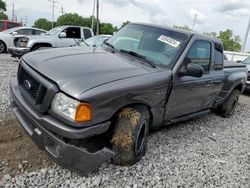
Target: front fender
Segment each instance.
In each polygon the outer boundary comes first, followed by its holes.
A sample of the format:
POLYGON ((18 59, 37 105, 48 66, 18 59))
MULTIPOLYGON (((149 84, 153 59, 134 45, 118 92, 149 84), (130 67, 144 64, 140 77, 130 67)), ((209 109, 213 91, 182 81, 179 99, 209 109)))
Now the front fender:
POLYGON ((109 120, 123 107, 138 104, 144 105, 148 107, 152 114, 154 120, 153 124, 158 124, 162 122, 164 111, 164 107, 166 100, 167 93, 169 85, 171 78, 171 71, 166 71, 137 76, 116 81, 102 85, 85 92, 81 94, 80 99, 82 101, 90 102, 93 106, 93 124, 103 122, 109 120))

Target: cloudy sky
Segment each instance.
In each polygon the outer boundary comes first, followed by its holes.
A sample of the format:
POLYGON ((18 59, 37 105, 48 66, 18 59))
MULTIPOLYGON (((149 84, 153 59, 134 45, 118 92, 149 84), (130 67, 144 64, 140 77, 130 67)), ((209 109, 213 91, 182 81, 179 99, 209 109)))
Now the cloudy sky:
MULTIPOLYGON (((117 26, 120 26, 122 22, 128 20, 134 22, 139 22, 154 23, 166 25, 188 25, 192 27, 195 15, 197 15, 197 22, 194 29, 199 32, 207 31, 208 32, 213 31, 218 32, 221 30, 232 29, 235 34, 240 35, 243 41, 250 15, 250 0, 100 0, 100 16, 101 22, 110 22, 117 26)), ((11 19, 11 11, 13 1, 15 4, 15 12, 18 20, 23 19, 23 21, 27 20, 27 25, 32 25, 37 18, 43 17, 49 19, 52 17, 52 8, 47 0, 4 0, 7 3, 8 15, 11 19)), ((75 12, 83 16, 91 16, 93 9, 93 0, 57 0, 57 6, 55 10, 55 17, 61 16, 60 9, 63 6, 65 12, 75 12)), ((246 50, 250 52, 250 38, 249 36, 246 50)))

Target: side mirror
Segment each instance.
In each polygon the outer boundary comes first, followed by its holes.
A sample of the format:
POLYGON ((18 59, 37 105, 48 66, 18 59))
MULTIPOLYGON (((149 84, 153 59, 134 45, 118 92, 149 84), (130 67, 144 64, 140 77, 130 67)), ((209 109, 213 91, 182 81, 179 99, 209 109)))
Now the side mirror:
POLYGON ((62 32, 59 34, 59 38, 66 38, 67 36, 68 35, 64 32, 62 32))
POLYGON ((238 63, 242 63, 242 61, 240 60, 235 61, 238 63))
POLYGON ((187 76, 198 77, 202 77, 203 73, 204 75, 204 70, 200 65, 192 63, 189 63, 184 69, 184 67, 180 70, 179 75, 182 76, 186 75, 187 76))
POLYGON ((18 33, 14 31, 15 32, 10 33, 14 36, 18 35, 18 33))
POLYGON ((189 76, 198 77, 202 77, 203 73, 204 75, 204 70, 200 65, 192 63, 189 63, 186 67, 186 75, 189 76))
POLYGON ((109 39, 110 38, 105 38, 102 43, 105 44, 109 39))

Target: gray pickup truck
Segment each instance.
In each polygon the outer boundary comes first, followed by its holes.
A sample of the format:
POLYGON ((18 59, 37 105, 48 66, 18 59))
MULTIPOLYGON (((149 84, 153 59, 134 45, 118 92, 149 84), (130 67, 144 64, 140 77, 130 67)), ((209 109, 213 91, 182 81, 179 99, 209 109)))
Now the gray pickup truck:
POLYGON ((88 173, 102 163, 110 159, 117 165, 133 165, 147 152, 147 137, 150 130, 165 125, 203 115, 212 111, 223 117, 229 117, 233 114, 238 102, 240 93, 244 90, 247 78, 247 70, 243 65, 223 67, 223 44, 217 39, 199 34, 172 28, 145 24, 129 24, 114 35, 100 48, 90 47, 84 47, 52 49, 29 53, 21 58, 17 76, 10 81, 10 91, 13 110, 22 127, 26 130, 36 144, 48 152, 51 157, 60 164, 80 174, 88 173))
POLYGON ((93 36, 93 32, 90 28, 77 26, 62 26, 54 28, 53 29, 42 35, 38 36, 18 36, 13 38, 14 47, 12 47, 8 48, 8 52, 14 57, 20 57, 25 54, 29 52, 41 49, 48 48, 54 48, 65 47, 76 46, 78 42, 79 43, 93 36))

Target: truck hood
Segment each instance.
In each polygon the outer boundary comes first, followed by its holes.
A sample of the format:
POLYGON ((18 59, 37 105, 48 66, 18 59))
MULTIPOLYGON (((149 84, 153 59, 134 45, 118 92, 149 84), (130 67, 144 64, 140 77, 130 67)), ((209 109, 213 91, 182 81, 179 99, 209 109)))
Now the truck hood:
POLYGON ((72 47, 70 48, 64 48, 56 49, 44 50, 33 52, 23 56, 23 60, 34 69, 43 75, 56 83, 62 91, 76 98, 78 98, 80 94, 98 86, 115 81, 131 77, 145 74, 149 74, 152 69, 145 67, 134 60, 120 54, 107 52, 103 49, 99 48, 85 47, 72 47))

